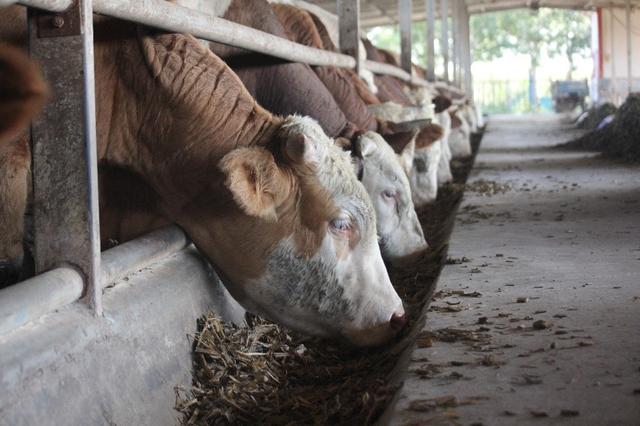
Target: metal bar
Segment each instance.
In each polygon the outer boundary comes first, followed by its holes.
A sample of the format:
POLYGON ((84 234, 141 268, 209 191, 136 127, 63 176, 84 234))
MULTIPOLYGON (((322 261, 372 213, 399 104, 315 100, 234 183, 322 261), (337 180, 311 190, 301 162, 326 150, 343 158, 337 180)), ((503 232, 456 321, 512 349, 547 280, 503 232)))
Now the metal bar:
POLYGON ((464 45, 464 49, 463 53, 464 61, 465 87, 465 91, 470 99, 473 97, 471 66, 472 61, 471 58, 470 23, 470 18, 466 4, 463 1, 462 5, 464 38, 463 37, 464 45))
POLYGON ((411 29, 412 21, 411 17, 412 13, 412 0, 398 0, 399 25, 400 29, 400 36, 401 68, 410 74, 412 74, 412 46, 411 29))
POLYGON ((615 21, 614 10, 612 6, 609 10, 610 16, 610 30, 609 28, 611 45, 611 51, 609 56, 611 65, 611 80, 612 98, 612 102, 616 105, 618 105, 617 80, 615 61, 615 39, 614 35, 615 21))
POLYGON ((625 8, 626 34, 627 60, 627 79, 628 89, 627 93, 629 96, 632 92, 633 81, 632 70, 632 40, 631 17, 631 0, 626 0, 625 8))
POLYGON ((93 27, 91 1, 80 0, 63 15, 30 10, 29 24, 30 52, 40 63, 46 80, 53 82, 51 100, 47 105, 40 119, 34 122, 32 127, 33 149, 33 186, 35 235, 34 247, 36 272, 41 273, 68 263, 76 266, 82 273, 86 281, 85 295, 88 302, 99 316, 102 311, 99 278, 100 256, 99 222, 94 90, 95 86, 93 68, 93 27))
POLYGON ((102 253, 101 276, 101 285, 103 288, 108 285, 129 274, 161 259, 169 256, 183 249, 189 244, 189 240, 183 231, 178 226, 170 226, 154 231, 146 235, 115 247, 102 253))
POLYGON ((360 42, 360 29, 359 24, 360 4, 360 0, 338 0, 337 5, 339 20, 339 35, 340 51, 354 58, 356 71, 358 74, 360 71, 361 63, 360 42))
POLYGON ((364 61, 364 67, 374 73, 379 74, 389 75, 397 78, 405 82, 420 86, 428 86, 431 84, 425 80, 412 75, 411 75, 402 69, 389 64, 368 60, 364 61))
POLYGON ((160 0, 146 0, 142 2, 131 0, 94 0, 94 10, 98 13, 136 22, 166 30, 182 33, 190 33, 197 37, 259 52, 291 61, 323 66, 335 66, 353 68, 357 65, 353 57, 306 46, 257 30, 247 27, 219 18, 202 14, 194 10, 160 0))
MULTIPOLYGON (((259 52, 294 62, 351 68, 355 68, 355 59, 347 55, 330 52, 302 45, 279 37, 194 10, 161 0, 146 0, 142 1, 128 0, 93 0, 93 12, 147 25, 169 31, 184 33, 190 33, 197 37, 259 52)), ((22 5, 49 9, 48 4, 61 2, 63 0, 19 0, 22 5)))
POLYGON ((452 80, 453 84, 459 87, 459 76, 458 72, 459 66, 459 57, 458 53, 459 43, 458 20, 459 22, 458 7, 458 0, 451 0, 451 8, 452 40, 453 44, 452 49, 452 80))
POLYGON ((435 48, 434 44, 435 32, 435 0, 425 0, 425 7, 427 12, 426 33, 426 40, 427 44, 426 48, 427 56, 427 81, 435 81, 435 48))
POLYGON ((449 13, 447 0, 440 0, 441 33, 440 44, 441 51, 443 56, 444 68, 444 72, 443 77, 445 82, 449 82, 449 45, 448 22, 448 17, 449 13))
POLYGON ((75 0, 29 0, 25 2, 21 1, 9 0, 7 5, 13 3, 17 3, 36 8, 52 12, 61 12, 71 7, 75 0))
POLYGON ((76 270, 69 267, 61 267, 44 273, 14 285, 0 290, 0 335, 5 334, 29 322, 33 321, 50 312, 72 303, 80 298, 83 293, 83 276, 76 270))
MULTIPOLYGON (((27 323, 36 320, 46 314, 77 301, 83 295, 83 283, 82 274, 75 269, 66 266, 51 270, 9 287, 0 290, 0 336, 27 323)), ((102 255, 100 292, 105 287, 129 274, 176 253, 188 246, 189 240, 181 229, 176 226, 169 226, 106 251, 102 255)))
MULTIPOLYGON (((356 59, 348 55, 325 51, 306 46, 219 18, 202 14, 197 11, 159 0, 146 0, 142 3, 131 0, 94 0, 94 12, 157 27, 165 30, 192 34, 197 37, 260 52, 287 60, 315 65, 328 65, 349 68, 356 67, 356 59)), ((427 84, 423 80, 408 76, 399 68, 391 66, 386 67, 374 65, 372 72, 396 76, 402 80, 422 85, 427 84)), ((49 3, 56 3, 70 0, 20 0, 19 4, 49 8, 49 3)))

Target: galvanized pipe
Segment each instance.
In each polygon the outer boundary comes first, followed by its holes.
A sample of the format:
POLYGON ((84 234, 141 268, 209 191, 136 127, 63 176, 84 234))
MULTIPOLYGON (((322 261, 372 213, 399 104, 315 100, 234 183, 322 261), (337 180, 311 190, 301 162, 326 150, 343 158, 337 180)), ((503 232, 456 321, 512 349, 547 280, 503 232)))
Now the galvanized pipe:
POLYGON ((197 37, 259 52, 291 61, 306 63, 312 65, 354 68, 356 64, 354 57, 346 55, 322 50, 298 44, 270 34, 216 17, 206 15, 194 10, 160 0, 94 0, 94 8, 97 13, 132 21, 173 32, 190 33, 197 37))
POLYGON ((364 67, 374 73, 379 74, 383 74, 392 76, 398 78, 403 81, 414 85, 421 86, 428 86, 430 83, 425 80, 411 75, 402 69, 392 65, 375 61, 365 60, 364 67))
POLYGON ((612 99, 613 104, 618 105, 618 93, 617 76, 615 62, 615 36, 614 38, 615 21, 614 8, 610 7, 609 11, 610 13, 610 38, 611 42, 610 47, 611 51, 609 56, 611 64, 611 77, 612 99))
POLYGON ((400 60, 402 69, 412 75, 412 38, 411 34, 412 16, 412 0, 399 0, 398 3, 399 25, 400 31, 400 48, 401 56, 400 60))
POLYGON ((628 89, 627 93, 629 96, 632 92, 633 81, 632 70, 632 41, 631 18, 631 0, 626 0, 625 7, 626 34, 627 60, 627 79, 628 89))
POLYGON ((189 244, 189 240, 183 231, 178 227, 173 225, 152 232, 146 235, 103 252, 101 268, 101 284, 102 288, 146 266, 183 249, 189 244))
POLYGON ((92 306, 97 315, 101 315, 101 292, 99 288, 100 249, 95 104, 95 88, 93 56, 93 29, 91 0, 79 0, 68 13, 62 16, 46 11, 29 9, 29 52, 40 64, 45 79, 52 82, 52 95, 39 119, 32 124, 34 232, 34 256, 36 273, 48 271, 63 265, 72 265, 81 271, 86 281, 86 302, 92 306), (53 25, 59 17, 59 25, 53 25))
MULTIPOLYGON (((5 334, 44 315, 77 301, 83 295, 84 287, 82 274, 74 268, 64 266, 46 272, 24 281, 0 290, 0 335, 5 334)), ((102 253, 101 276, 99 291, 108 285, 132 273, 186 248, 190 241, 178 226, 170 226, 155 231, 149 234, 118 246, 102 253)))
MULTIPOLYGON (((294 62, 323 66, 334 66, 348 68, 356 68, 356 59, 348 55, 326 51, 306 46, 257 30, 216 17, 207 15, 191 9, 160 0, 93 0, 93 12, 159 28, 169 31, 192 34, 197 37, 255 51, 294 62)), ((411 76, 398 67, 373 65, 373 68, 365 67, 374 73, 391 75, 416 85, 425 85, 426 81, 411 76)), ((22 5, 54 11, 62 10, 72 3, 72 0, 18 0, 22 5)))
POLYGON ((425 0, 425 7, 427 12, 426 29, 426 39, 427 47, 426 51, 427 55, 427 59, 426 63, 427 67, 427 81, 435 81, 435 48, 434 44, 435 34, 435 0, 425 0))
POLYGON ((14 285, 0 290, 0 335, 5 334, 29 322, 36 320, 45 314, 72 303, 80 298, 83 293, 83 278, 80 272, 70 267, 60 267, 14 285))
POLYGON ((449 82, 449 45, 448 22, 448 17, 449 13, 447 0, 440 0, 440 8, 441 28, 440 47, 442 52, 444 64, 444 72, 443 77, 446 82, 449 82))
POLYGON ((361 62, 360 43, 360 30, 359 23, 360 5, 359 0, 337 0, 337 6, 339 15, 339 37, 340 51, 345 54, 349 55, 355 59, 356 63, 356 72, 360 73, 361 62))

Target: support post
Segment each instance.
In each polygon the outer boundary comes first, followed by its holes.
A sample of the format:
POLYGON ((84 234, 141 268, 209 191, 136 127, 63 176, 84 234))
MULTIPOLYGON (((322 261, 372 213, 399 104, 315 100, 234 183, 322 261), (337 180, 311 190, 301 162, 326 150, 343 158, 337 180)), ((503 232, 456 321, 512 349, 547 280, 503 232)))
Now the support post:
POLYGON ((356 61, 356 65, 355 70, 359 75, 361 66, 360 39, 360 24, 359 20, 360 8, 360 0, 337 0, 337 11, 339 19, 339 44, 341 52, 352 56, 356 61))
POLYGON ((446 82, 449 82, 449 48, 448 17, 449 13, 448 2, 447 0, 440 0, 441 33, 440 43, 440 47, 443 55, 444 71, 443 77, 446 82))
POLYGON ((467 6, 463 1, 462 6, 463 15, 464 43, 464 52, 463 50, 464 62, 465 88, 466 93, 469 98, 472 98, 473 90, 472 85, 471 62, 472 62, 471 58, 470 23, 470 17, 467 6))
POLYGON ((609 30, 610 34, 610 42, 611 40, 610 49, 611 49, 610 53, 609 58, 611 65, 611 83, 612 99, 612 103, 617 106, 618 104, 617 81, 616 69, 615 62, 615 40, 614 33, 615 23, 614 8, 613 6, 609 8, 610 18, 610 26, 609 30))
POLYGON ((411 48, 412 42, 411 38, 412 12, 412 0, 399 0, 398 4, 399 10, 399 17, 401 52, 401 68, 410 74, 412 74, 412 55, 411 48))
POLYGON ((625 6, 626 36, 627 58, 627 79, 628 89, 627 93, 629 96, 632 92, 633 85, 632 66, 632 42, 631 19, 631 0, 626 0, 625 6))
POLYGON ((427 17, 426 26, 426 40, 427 44, 426 48, 427 60, 427 75, 426 77, 428 81, 435 81, 435 48, 434 44, 435 32, 435 0, 425 0, 425 5, 427 17))
POLYGON ((452 78, 453 84, 459 87, 459 56, 458 52, 460 39, 458 28, 459 30, 458 20, 459 22, 458 5, 458 0, 452 0, 451 7, 452 35, 453 46, 452 47, 452 69, 453 73, 452 78))
POLYGON ((33 183, 35 238, 35 258, 36 272, 40 273, 64 264, 73 265, 82 273, 85 285, 83 297, 99 316, 102 312, 100 277, 100 242, 99 235, 97 162, 95 118, 95 90, 93 52, 93 13, 91 0, 78 0, 66 11, 59 14, 29 9, 29 33, 31 55, 40 63, 46 80, 52 82, 52 96, 40 119, 34 122, 32 127, 33 149, 33 183))

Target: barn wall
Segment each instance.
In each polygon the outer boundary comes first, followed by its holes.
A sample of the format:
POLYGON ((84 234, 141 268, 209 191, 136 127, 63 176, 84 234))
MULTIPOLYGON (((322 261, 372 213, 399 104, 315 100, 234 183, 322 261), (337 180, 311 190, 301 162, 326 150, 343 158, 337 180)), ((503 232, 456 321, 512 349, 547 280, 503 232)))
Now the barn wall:
MULTIPOLYGON (((601 31, 600 40, 602 63, 600 67, 602 73, 599 77, 598 90, 600 101, 613 101, 618 104, 628 95, 627 70, 627 48, 626 17, 624 8, 615 8, 613 9, 602 9, 600 27, 601 31), (611 23, 611 14, 613 10, 614 23, 612 27, 611 23), (613 86, 611 81, 616 82, 613 86), (612 51, 612 41, 614 46, 612 51)), ((631 15, 632 41, 632 63, 633 91, 640 91, 640 10, 635 9, 631 15)))
POLYGON ((76 303, 0 338, 0 389, 0 425, 173 425, 177 423, 174 387, 180 385, 189 388, 191 384, 192 354, 190 335, 196 332, 196 319, 206 312, 215 311, 224 319, 239 322, 244 320, 244 310, 231 298, 210 268, 193 247, 188 248, 126 278, 106 290, 104 296, 104 317, 96 317, 83 303, 76 303))

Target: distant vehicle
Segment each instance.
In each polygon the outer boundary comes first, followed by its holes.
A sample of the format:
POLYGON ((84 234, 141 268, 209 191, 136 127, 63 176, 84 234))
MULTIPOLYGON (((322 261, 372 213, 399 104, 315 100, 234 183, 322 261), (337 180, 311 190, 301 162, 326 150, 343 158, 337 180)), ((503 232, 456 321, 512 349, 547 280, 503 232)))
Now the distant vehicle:
POLYGON ((557 81, 553 82, 551 87, 554 109, 555 112, 564 112, 573 110, 577 106, 581 106, 584 110, 585 103, 585 99, 589 94, 589 88, 586 80, 579 81, 567 80, 562 81, 557 81))

